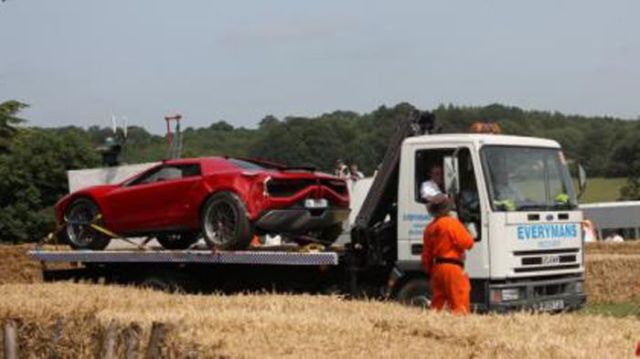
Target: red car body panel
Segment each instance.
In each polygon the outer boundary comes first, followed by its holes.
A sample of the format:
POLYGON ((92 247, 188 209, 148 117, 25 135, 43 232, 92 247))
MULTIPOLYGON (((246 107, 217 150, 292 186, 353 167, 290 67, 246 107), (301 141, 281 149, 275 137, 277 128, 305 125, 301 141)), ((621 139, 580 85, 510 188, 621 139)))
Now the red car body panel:
POLYGON ((233 162, 235 160, 219 157, 207 157, 166 161, 126 180, 119 184, 94 186, 70 194, 59 200, 55 207, 56 221, 61 224, 64 220, 64 216, 72 202, 81 197, 88 197, 97 204, 102 214, 105 227, 119 234, 125 235, 172 230, 200 229, 200 209, 208 197, 216 193, 227 191, 235 193, 245 204, 248 219, 253 222, 270 210, 286 209, 297 206, 307 198, 326 198, 331 208, 348 210, 349 206, 348 190, 344 181, 336 177, 318 172, 281 170, 264 168, 243 168, 233 162), (156 182, 136 184, 136 181, 152 175, 164 167, 191 166, 200 166, 200 174, 187 177, 156 182), (267 190, 271 183, 277 183, 283 191, 275 196, 267 190), (292 184, 293 191, 288 189, 288 183, 292 184))

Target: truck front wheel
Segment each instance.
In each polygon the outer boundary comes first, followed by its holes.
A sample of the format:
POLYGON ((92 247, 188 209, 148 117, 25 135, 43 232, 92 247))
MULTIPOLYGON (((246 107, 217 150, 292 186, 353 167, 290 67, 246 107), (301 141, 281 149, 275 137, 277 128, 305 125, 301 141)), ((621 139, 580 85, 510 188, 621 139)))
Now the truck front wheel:
POLYGON ((425 308, 429 308, 431 304, 432 294, 430 283, 427 278, 414 278, 404 283, 397 292, 396 296, 396 300, 403 304, 425 308))
POLYGON ((342 223, 340 223, 323 229, 320 233, 320 238, 324 243, 329 244, 333 244, 343 232, 343 227, 342 223))

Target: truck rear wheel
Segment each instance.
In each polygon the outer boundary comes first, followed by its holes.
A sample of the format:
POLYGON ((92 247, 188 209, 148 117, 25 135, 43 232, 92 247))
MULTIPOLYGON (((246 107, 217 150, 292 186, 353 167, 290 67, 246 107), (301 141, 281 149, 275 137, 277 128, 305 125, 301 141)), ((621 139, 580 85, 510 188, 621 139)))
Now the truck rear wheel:
POLYGON ((64 237, 70 246, 75 249, 88 250, 102 250, 109 244, 110 238, 106 235, 98 231, 91 227, 91 222, 101 226, 102 220, 95 220, 100 213, 98 206, 94 202, 89 199, 81 198, 74 201, 69 207, 65 215, 67 223, 64 233, 64 237))
POLYGON ((197 242, 198 238, 198 233, 188 232, 183 233, 172 233, 160 234, 156 237, 157 241, 161 244, 163 248, 173 250, 179 250, 188 249, 192 245, 197 242))
POLYGON ((397 292, 396 299, 403 304, 425 308, 429 308, 431 304, 432 294, 430 283, 427 278, 414 278, 406 282, 397 292))
POLYGON ((210 197, 205 203, 203 207, 201 220, 204 238, 208 245, 213 248, 227 250, 242 250, 248 247, 253 236, 253 232, 248 218, 247 218, 245 205, 238 196, 230 192, 221 192, 210 197))
POLYGON ((172 271, 160 271, 162 272, 144 273, 138 281, 138 285, 143 288, 166 292, 169 293, 185 293, 190 291, 192 287, 190 278, 182 272, 172 271))
POLYGON ((342 223, 340 223, 326 228, 322 230, 320 234, 320 238, 324 243, 329 244, 333 244, 343 232, 343 227, 342 223))

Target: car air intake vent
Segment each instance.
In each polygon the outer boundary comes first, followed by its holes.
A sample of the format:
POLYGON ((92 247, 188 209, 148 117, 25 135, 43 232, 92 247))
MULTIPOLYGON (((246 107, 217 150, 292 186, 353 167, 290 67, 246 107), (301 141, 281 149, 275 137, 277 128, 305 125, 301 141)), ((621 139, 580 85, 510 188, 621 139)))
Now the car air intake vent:
POLYGON ((330 180, 321 180, 321 184, 324 186, 329 188, 335 192, 341 195, 346 195, 348 192, 346 184, 344 181, 338 180, 328 179, 330 180))
POLYGON ((286 197, 291 196, 295 194, 308 187, 316 184, 316 180, 307 179, 297 180, 273 180, 273 179, 267 182, 267 191, 270 196, 277 197, 286 197))

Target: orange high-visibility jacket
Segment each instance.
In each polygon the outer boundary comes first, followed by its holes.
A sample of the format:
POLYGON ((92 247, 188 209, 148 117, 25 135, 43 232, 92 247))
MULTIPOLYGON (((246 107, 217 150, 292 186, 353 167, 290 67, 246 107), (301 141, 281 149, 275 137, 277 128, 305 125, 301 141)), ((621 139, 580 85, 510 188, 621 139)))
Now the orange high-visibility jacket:
POLYGON ((464 251, 472 248, 474 241, 464 226, 458 219, 448 216, 436 217, 426 228, 423 237, 422 265, 426 273, 431 273, 434 259, 438 257, 457 260, 464 261, 464 251))

